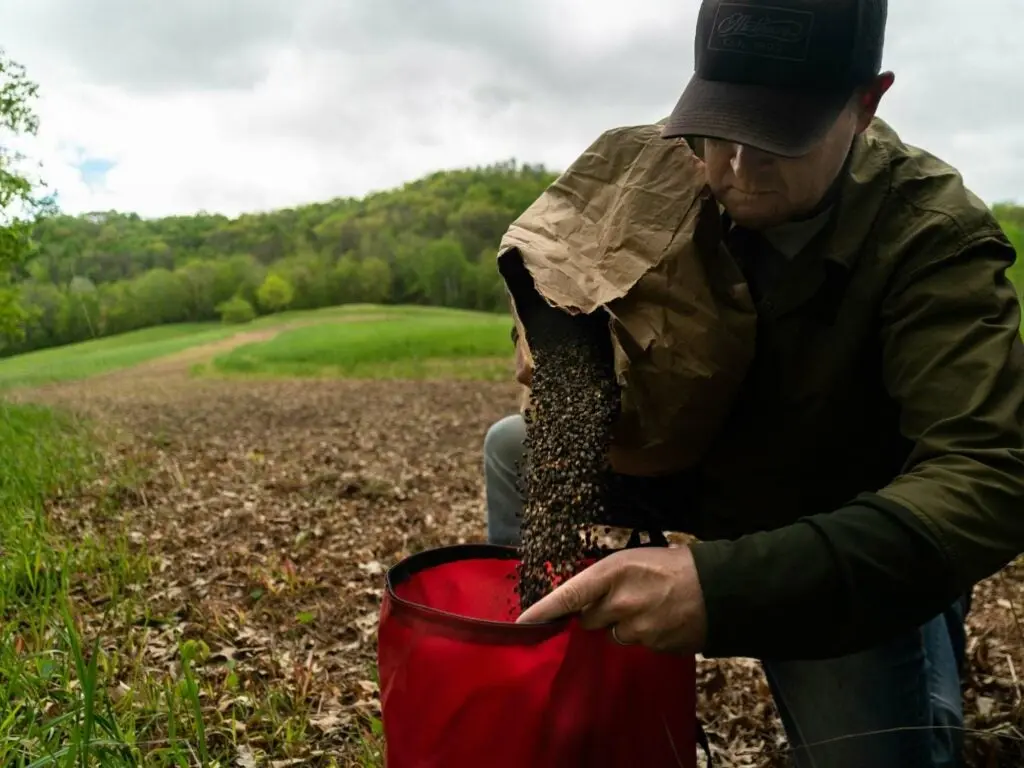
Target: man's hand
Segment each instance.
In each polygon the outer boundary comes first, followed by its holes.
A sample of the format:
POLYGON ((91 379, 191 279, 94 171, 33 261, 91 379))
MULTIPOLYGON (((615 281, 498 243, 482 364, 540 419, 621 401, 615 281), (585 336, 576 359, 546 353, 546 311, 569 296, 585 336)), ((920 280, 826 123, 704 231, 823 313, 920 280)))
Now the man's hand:
POLYGON ((599 561, 565 583, 522 613, 516 623, 541 622, 580 612, 582 626, 588 630, 615 626, 615 636, 622 644, 641 644, 658 651, 670 651, 689 654, 702 652, 706 640, 707 622, 703 596, 692 554, 689 548, 644 547, 619 551, 599 561))

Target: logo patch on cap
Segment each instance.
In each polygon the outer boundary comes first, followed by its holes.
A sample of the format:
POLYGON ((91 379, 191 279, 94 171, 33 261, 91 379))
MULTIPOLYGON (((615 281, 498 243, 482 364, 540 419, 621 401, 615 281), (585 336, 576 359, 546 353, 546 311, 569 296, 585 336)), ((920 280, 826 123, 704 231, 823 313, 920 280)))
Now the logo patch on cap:
POLYGON ((721 3, 717 10, 708 44, 708 50, 738 53, 770 58, 801 62, 807 60, 814 17, 813 12, 741 3, 721 3))

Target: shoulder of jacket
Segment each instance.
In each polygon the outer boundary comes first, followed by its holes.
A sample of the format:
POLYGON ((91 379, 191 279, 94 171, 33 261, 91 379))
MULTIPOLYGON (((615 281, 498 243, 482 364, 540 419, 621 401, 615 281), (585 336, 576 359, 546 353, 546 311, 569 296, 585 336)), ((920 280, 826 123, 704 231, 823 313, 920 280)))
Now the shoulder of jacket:
POLYGON ((889 187, 885 203, 887 216, 906 232, 914 232, 924 229, 942 232, 944 236, 964 247, 973 242, 992 238, 1007 239, 991 209, 967 187, 961 174, 953 166, 926 150, 903 142, 895 131, 883 121, 877 118, 865 133, 865 140, 875 151, 884 153, 889 187))
POLYGON ((690 152, 694 151, 693 143, 689 140, 678 138, 666 138, 661 135, 667 118, 654 123, 648 123, 616 126, 602 131, 594 141, 592 146, 604 146, 611 145, 620 146, 633 145, 638 147, 652 145, 661 149, 668 149, 681 146, 689 147, 690 152))

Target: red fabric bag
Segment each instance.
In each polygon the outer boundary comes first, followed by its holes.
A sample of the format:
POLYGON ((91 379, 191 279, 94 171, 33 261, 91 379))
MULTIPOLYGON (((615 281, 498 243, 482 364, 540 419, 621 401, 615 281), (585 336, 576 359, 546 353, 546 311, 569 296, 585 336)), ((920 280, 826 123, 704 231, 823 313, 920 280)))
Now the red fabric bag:
POLYGON ((696 717, 695 657, 656 653, 640 646, 618 646, 607 631, 583 631, 575 618, 532 626, 513 623, 519 612, 515 591, 517 555, 514 549, 489 545, 463 545, 430 550, 410 557, 389 569, 378 634, 378 663, 387 768, 665 768, 695 768, 699 728, 696 717))

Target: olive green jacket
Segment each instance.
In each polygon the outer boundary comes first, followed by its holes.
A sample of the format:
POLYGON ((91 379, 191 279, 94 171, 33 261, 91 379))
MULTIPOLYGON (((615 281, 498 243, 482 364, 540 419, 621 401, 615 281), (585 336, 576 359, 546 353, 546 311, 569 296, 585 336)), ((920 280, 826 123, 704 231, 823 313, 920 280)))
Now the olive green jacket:
POLYGON ((703 541, 693 547, 709 616, 708 656, 819 657, 854 651, 923 622, 1024 551, 1024 351, 1020 335, 1020 299, 1005 273, 1015 260, 1014 250, 987 207, 965 188, 957 171, 927 153, 906 145, 879 119, 855 143, 828 226, 788 264, 759 304, 758 346, 754 364, 728 425, 700 467, 696 500, 686 517, 703 541))

